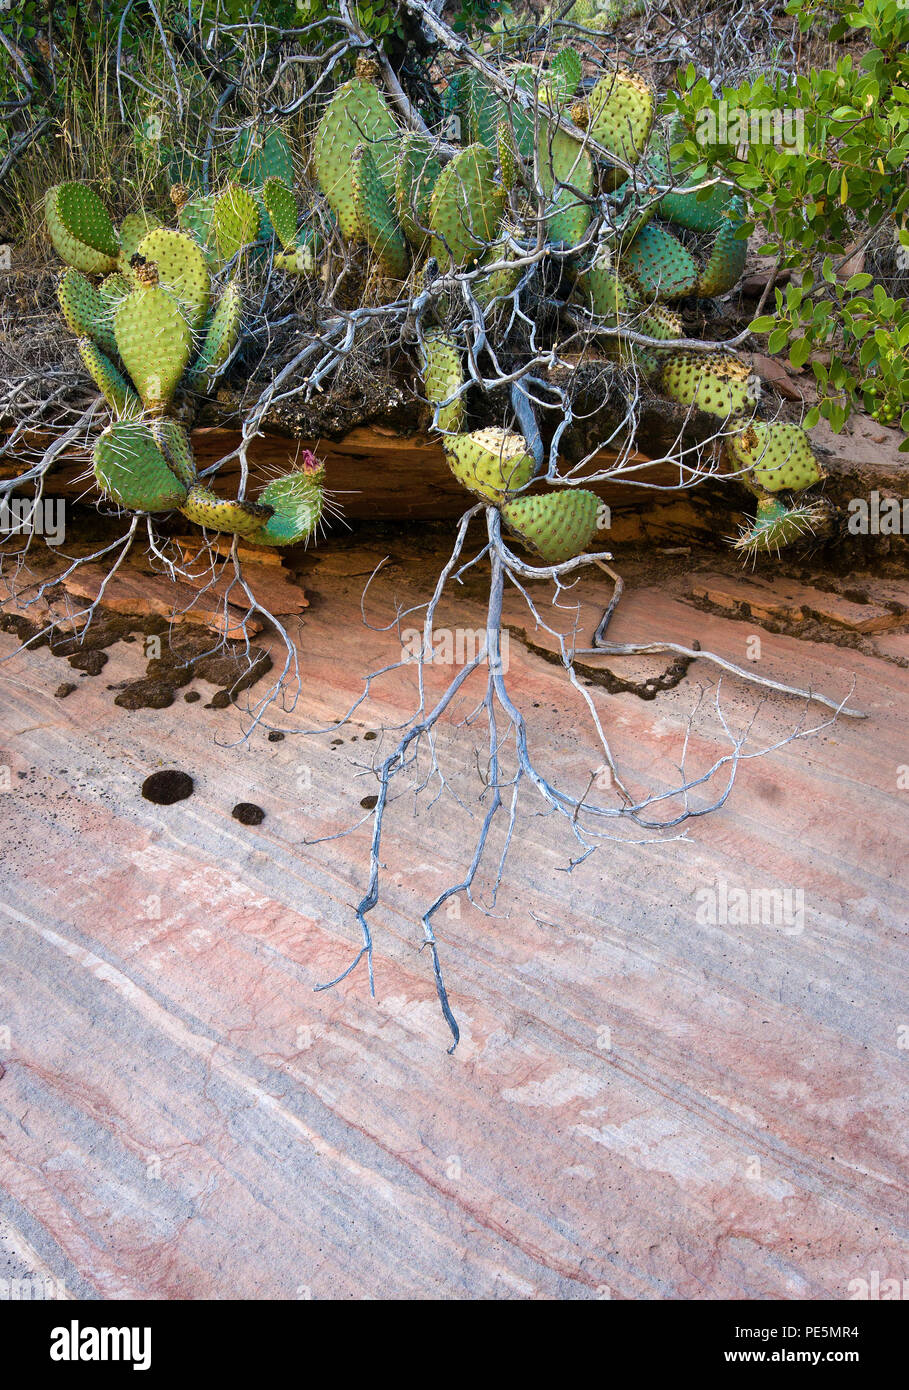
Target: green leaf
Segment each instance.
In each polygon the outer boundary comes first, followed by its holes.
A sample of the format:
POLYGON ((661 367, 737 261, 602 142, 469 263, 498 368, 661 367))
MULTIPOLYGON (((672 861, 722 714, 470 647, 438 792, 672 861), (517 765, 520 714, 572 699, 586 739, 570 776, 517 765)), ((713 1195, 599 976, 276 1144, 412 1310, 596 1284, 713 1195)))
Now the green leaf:
POLYGON ((801 370, 807 360, 811 350, 812 344, 811 339, 807 336, 795 340, 790 346, 789 355, 789 360, 796 369, 801 370))
POLYGON ((847 280, 844 287, 849 292, 861 290, 865 288, 872 283, 873 278, 869 273, 856 273, 847 280))

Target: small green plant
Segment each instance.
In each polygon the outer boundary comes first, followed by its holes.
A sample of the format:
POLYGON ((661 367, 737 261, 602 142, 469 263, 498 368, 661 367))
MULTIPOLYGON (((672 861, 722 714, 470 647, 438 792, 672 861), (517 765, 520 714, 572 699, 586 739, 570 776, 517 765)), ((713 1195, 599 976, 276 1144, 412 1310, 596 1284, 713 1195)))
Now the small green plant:
POLYGON ((690 67, 680 75, 678 92, 669 96, 665 107, 677 122, 673 153, 693 181, 721 177, 747 197, 751 207, 748 230, 761 226, 764 252, 777 258, 779 268, 793 273, 788 286, 776 289, 774 307, 753 321, 752 331, 767 334, 769 352, 786 351, 794 369, 810 366, 818 388, 818 401, 805 418, 809 428, 823 415, 838 432, 856 407, 864 406, 877 420, 909 430, 909 298, 892 292, 866 268, 855 268, 855 260, 893 260, 905 271, 909 249, 909 7, 897 0, 866 0, 860 9, 848 0, 792 0, 788 8, 805 33, 820 22, 828 26, 831 42, 863 36, 869 45, 858 62, 847 52, 833 67, 787 78, 761 78, 716 92, 690 67))

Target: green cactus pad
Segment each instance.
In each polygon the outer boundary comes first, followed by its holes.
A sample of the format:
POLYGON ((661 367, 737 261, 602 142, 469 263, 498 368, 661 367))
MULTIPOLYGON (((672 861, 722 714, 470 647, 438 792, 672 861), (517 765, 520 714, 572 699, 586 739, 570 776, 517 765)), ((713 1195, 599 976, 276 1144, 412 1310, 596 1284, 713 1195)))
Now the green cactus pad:
POLYGON ((452 263, 456 266, 472 265, 483 255, 494 238, 501 216, 505 199, 505 190, 494 182, 495 162, 493 155, 481 144, 473 144, 452 159, 442 172, 432 193, 428 220, 432 233, 430 253, 443 269, 452 263))
POLYGON ((130 294, 135 287, 131 279, 121 272, 114 272, 103 279, 98 287, 99 293, 106 302, 110 311, 113 312, 120 302, 130 294))
POLYGON ((777 498, 767 498, 759 500, 756 516, 751 526, 743 529, 734 544, 735 550, 747 557, 773 553, 778 554, 781 549, 815 533, 824 522, 826 514, 824 508, 816 504, 806 504, 789 508, 777 498))
POLYGON ((695 405, 701 410, 723 419, 749 409, 757 400, 758 384, 746 365, 732 354, 702 354, 679 352, 671 355, 663 366, 661 377, 662 389, 667 396, 683 405, 695 405))
POLYGON ((286 253, 280 253, 275 256, 274 263, 275 268, 294 275, 313 274, 318 264, 317 255, 322 240, 309 238, 302 241, 286 253))
POLYGON ((730 459, 736 467, 749 469, 754 482, 764 490, 774 493, 782 490, 801 491, 821 481, 824 474, 813 452, 808 435, 800 426, 792 423, 752 421, 743 432, 726 440, 730 459))
POLYGON ((497 152, 502 182, 507 191, 511 192, 517 185, 521 158, 516 142, 512 125, 506 118, 501 118, 497 127, 497 152))
POLYGON ((279 242, 284 249, 292 247, 296 241, 297 227, 297 206, 295 197, 292 191, 283 180, 277 177, 268 177, 262 188, 262 198, 279 242))
POLYGON ((187 487, 192 487, 196 480, 196 466, 188 430, 178 421, 169 417, 159 417, 148 422, 154 439, 174 475, 187 487))
MULTIPOLYGON (((480 262, 481 268, 502 263, 499 268, 477 276, 471 286, 474 297, 483 310, 490 310, 494 319, 499 310, 509 307, 503 302, 514 292, 527 270, 527 265, 509 264, 512 254, 505 238, 493 243, 480 262)), ((492 321, 487 314, 487 325, 492 321)))
POLYGON ((683 321, 679 315, 664 305, 660 304, 653 304, 641 315, 638 326, 641 332, 651 337, 669 340, 681 338, 685 336, 683 321))
POLYGON ((724 225, 726 212, 733 200, 732 190, 726 185, 718 184, 700 194, 686 193, 682 188, 671 191, 663 196, 657 206, 659 216, 679 226, 698 233, 715 233, 724 225))
POLYGON ((603 195, 609 209, 610 241, 617 249, 626 248, 654 216, 655 205, 651 199, 652 184, 643 176, 643 171, 640 167, 635 174, 636 192, 631 187, 631 180, 627 180, 616 190, 603 195))
POLYGON ((109 215, 100 198, 93 190, 82 184, 72 182, 57 185, 56 211, 70 235, 104 256, 115 258, 119 255, 120 245, 109 215))
POLYGON ((212 195, 196 195, 182 206, 177 215, 179 229, 191 236, 201 246, 210 270, 217 272, 221 267, 222 262, 217 249, 215 233, 215 210, 216 198, 212 195))
POLYGON ((582 300, 592 312, 606 321, 607 326, 613 327, 639 313, 642 307, 641 300, 632 286, 620 276, 612 266, 610 257, 601 253, 588 268, 579 274, 576 281, 577 289, 582 300))
POLYGON ((585 490, 563 489, 534 496, 522 497, 506 503, 502 508, 502 518, 508 529, 546 565, 558 565, 584 552, 595 534, 600 503, 597 495, 585 490))
POLYGON ((61 190, 71 185, 57 185, 48 189, 45 195, 45 216, 48 233, 56 251, 67 264, 87 275, 103 274, 116 269, 118 248, 114 255, 99 251, 80 239, 71 232, 64 215, 60 212, 61 190))
POLYGON ((567 101, 575 92, 582 77, 582 62, 579 53, 570 46, 561 49, 552 59, 547 75, 548 82, 560 102, 567 101))
POLYGON ((266 133, 263 139, 247 129, 239 133, 230 151, 230 156, 238 177, 243 182, 261 189, 269 178, 277 178, 288 186, 292 186, 294 179, 293 155, 289 141, 282 130, 275 128, 266 133))
POLYGON ((154 229, 161 226, 161 220, 152 212, 143 209, 138 212, 126 215, 120 226, 120 251, 119 264, 122 274, 129 278, 131 274, 129 267, 130 260, 144 238, 154 229))
POLYGON ((309 540, 316 532, 323 513, 324 501, 323 481, 324 469, 313 460, 312 464, 273 480, 259 495, 259 502, 274 509, 274 515, 247 539, 253 543, 271 546, 289 545, 309 540))
MULTIPOLYGON (((604 75, 597 83, 590 96, 588 129, 592 138, 632 166, 637 162, 646 146, 653 122, 655 110, 655 100, 653 90, 643 78, 629 70, 620 68, 613 74, 604 75)), ((619 181, 623 177, 620 171, 615 172, 619 181)))
POLYGON ((116 356, 117 347, 113 332, 113 319, 110 301, 98 291, 81 272, 69 266, 61 275, 57 288, 58 301, 65 320, 71 331, 79 337, 90 337, 110 356, 116 356))
POLYGON ((358 145, 368 142, 385 190, 390 193, 394 185, 394 163, 400 131, 381 93, 373 83, 355 77, 339 88, 323 114, 315 134, 313 149, 313 167, 318 182, 338 220, 342 235, 348 240, 355 240, 359 234, 359 223, 351 183, 351 156, 358 145))
POLYGON ((148 426, 141 422, 121 420, 109 426, 98 438, 93 452, 93 466, 96 479, 105 494, 129 510, 144 512, 168 511, 181 505, 188 490, 171 471, 148 426))
MULTIPOLYGON (((639 315, 634 325, 635 330, 648 336, 661 339, 673 339, 685 336, 683 323, 679 316, 662 304, 654 304, 639 315)), ((629 342, 626 347, 623 343, 623 351, 629 356, 637 372, 648 379, 656 377, 666 358, 666 350, 629 342)))
POLYGON ((138 254, 157 266, 160 285, 178 301, 194 331, 201 328, 209 312, 211 283, 209 271, 202 251, 194 239, 183 233, 165 228, 155 228, 139 243, 138 254))
POLYGON ((701 297, 712 297, 726 293, 737 284, 744 270, 747 250, 747 239, 739 239, 736 234, 742 220, 737 217, 733 220, 726 220, 716 234, 708 259, 698 279, 697 292, 701 297))
POLYGON ((86 367, 95 383, 109 405, 118 417, 126 419, 137 419, 142 413, 141 400, 127 380, 108 357, 90 337, 80 337, 78 344, 79 352, 86 367))
POLYGON ((409 266, 409 256, 404 235, 392 209, 385 186, 380 177, 369 146, 365 144, 356 147, 351 156, 352 186, 360 234, 378 258, 384 274, 393 279, 405 279, 409 266))
POLYGON ((176 300, 163 288, 157 286, 135 290, 117 309, 114 320, 114 328, 119 354, 146 408, 158 414, 168 406, 186 367, 192 348, 192 332, 176 300))
POLYGON ((395 166, 394 199, 396 212, 406 237, 418 249, 423 247, 428 237, 427 229, 431 195, 440 174, 442 167, 428 140, 416 134, 405 134, 401 141, 398 158, 395 166))
POLYGON ((646 297, 673 300, 694 293, 698 285, 699 267, 693 256, 672 233, 651 223, 642 228, 623 254, 621 265, 623 273, 646 297))
POLYGON ((208 530, 230 533, 249 539, 270 519, 274 509, 260 503, 222 499, 206 487, 196 484, 190 488, 180 510, 187 519, 208 530))
POLYGON ((465 381, 459 351, 456 342, 441 330, 430 330, 425 334, 422 349, 422 366, 424 390, 428 401, 439 408, 437 414, 437 426, 441 431, 456 432, 462 427, 465 412, 464 396, 456 394, 465 381), (448 405, 442 404, 450 397, 455 397, 448 405))
POLYGON ((465 434, 446 437, 443 441, 448 464, 458 481, 471 492, 485 501, 500 504, 531 480, 535 471, 534 460, 523 437, 495 426, 465 434))
POLYGON ((543 118, 540 123, 539 160, 539 176, 544 192, 553 199, 546 211, 547 239, 553 242, 575 247, 582 239, 592 217, 591 207, 583 200, 593 192, 594 176, 593 163, 587 151, 570 135, 543 118))
POLYGON ((480 143, 493 153, 497 148, 497 128, 504 109, 504 103, 498 93, 486 83, 482 76, 472 69, 468 68, 459 73, 457 92, 457 112, 461 119, 461 137, 465 145, 480 143))
POLYGON ((239 339, 242 316, 242 297, 238 286, 232 282, 226 286, 206 328, 204 340, 198 354, 185 378, 186 384, 190 389, 205 393, 210 390, 227 363, 239 339))
POLYGON ((215 243, 222 262, 229 263, 244 249, 256 241, 260 234, 260 214, 255 199, 248 190, 237 185, 229 185, 225 192, 216 199, 213 215, 215 243))

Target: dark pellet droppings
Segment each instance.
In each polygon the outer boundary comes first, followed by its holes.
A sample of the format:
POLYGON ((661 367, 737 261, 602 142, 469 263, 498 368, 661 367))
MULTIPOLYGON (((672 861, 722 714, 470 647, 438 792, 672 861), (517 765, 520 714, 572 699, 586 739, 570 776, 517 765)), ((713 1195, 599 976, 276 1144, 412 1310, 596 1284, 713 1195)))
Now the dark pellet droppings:
POLYGON ((271 731, 268 735, 268 741, 274 743, 279 742, 284 740, 285 736, 282 732, 276 731, 271 731))
POLYGON ((78 688, 74 683, 61 683, 54 692, 55 698, 61 699, 65 698, 78 688))
POLYGON ((242 802, 234 806, 231 815, 242 824, 253 826, 261 824, 265 817, 265 813, 263 809, 254 803, 242 802))
POLYGON ((184 694, 184 701, 188 703, 193 703, 199 701, 201 697, 199 692, 195 691, 190 691, 184 694))
POLYGON ((368 810, 374 809, 377 804, 378 797, 373 794, 362 799, 360 803, 361 807, 368 810))
POLYGON ((192 777, 180 770, 168 769, 151 774, 143 783, 141 790, 143 798, 159 805, 170 805, 189 797, 194 792, 194 783, 192 777))

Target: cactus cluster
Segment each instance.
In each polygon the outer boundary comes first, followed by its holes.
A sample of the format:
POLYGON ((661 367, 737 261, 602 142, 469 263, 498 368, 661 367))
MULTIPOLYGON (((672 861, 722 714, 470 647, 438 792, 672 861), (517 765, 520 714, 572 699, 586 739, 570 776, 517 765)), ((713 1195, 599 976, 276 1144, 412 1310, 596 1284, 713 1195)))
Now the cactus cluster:
POLYGON ((497 507, 508 530, 546 565, 556 565, 585 551, 597 527, 598 499, 590 492, 572 488, 552 489, 540 495, 519 496, 533 479, 536 470, 534 457, 523 436, 494 426, 460 433, 465 413, 462 390, 464 378, 456 342, 439 330, 430 330, 422 347, 424 387, 428 400, 434 405, 437 428, 446 432, 443 442, 447 463, 457 480, 479 500, 497 507))
POLYGON ((546 565, 557 565, 582 553, 588 546, 596 530, 599 502, 592 492, 571 488, 551 489, 543 493, 525 496, 517 495, 533 480, 536 463, 524 437, 497 427, 490 427, 447 437, 444 442, 447 461, 454 475, 464 487, 480 500, 497 507, 508 530, 546 565))
MULTIPOLYGON (((574 49, 563 48, 541 77, 527 64, 512 64, 506 75, 539 98, 536 118, 517 101, 508 101, 471 68, 454 73, 444 94, 446 108, 459 119, 463 148, 445 158, 426 136, 404 131, 379 87, 376 65, 358 59, 356 75, 337 89, 322 115, 313 144, 313 170, 345 240, 365 242, 383 279, 402 282, 428 254, 440 270, 471 271, 471 290, 492 324, 497 304, 507 302, 524 273, 511 248, 536 237, 521 225, 522 206, 533 210, 543 194, 545 237, 552 246, 581 252, 562 261, 576 297, 609 332, 609 347, 675 401, 715 415, 733 429, 739 442, 729 450, 732 463, 761 501, 777 490, 800 491, 821 477, 803 430, 799 449, 787 435, 786 448, 811 464, 779 468, 777 487, 766 487, 776 456, 765 441, 754 460, 740 456, 756 404, 756 382, 737 355, 678 351, 670 343, 683 335, 682 321, 667 304, 689 296, 714 297, 735 285, 745 264, 744 207, 724 185, 703 192, 678 186, 664 154, 665 132, 655 129, 656 94, 642 77, 622 67, 601 76, 586 99, 577 96, 582 64, 574 49), (614 231, 583 250, 597 195, 614 201, 614 231), (622 328, 668 342, 666 348, 628 343, 622 328), (580 139, 557 123, 555 116, 567 117, 588 137, 580 139)), ((458 344, 441 325, 423 334, 420 369, 452 473, 477 497, 500 508, 505 522, 550 564, 589 543, 595 524, 595 501, 572 488, 544 498, 516 496, 533 476, 533 462, 523 437, 492 428, 465 432, 464 382, 458 344)), ((805 531, 804 509, 794 509, 772 534, 786 538, 805 531)), ((276 205, 273 224, 286 245, 293 218, 276 205)), ((762 523, 753 545, 761 549, 768 533, 762 523)))
MULTIPOLYGON (((763 507, 755 524, 754 548, 804 532, 804 508, 770 516, 769 499, 808 488, 822 476, 803 430, 755 422, 755 382, 736 354, 692 352, 671 345, 685 334, 672 303, 690 296, 715 297, 735 285, 744 267, 744 205, 722 184, 704 191, 678 184, 665 154, 666 132, 655 125, 656 94, 643 78, 623 66, 601 75, 586 96, 579 96, 583 63, 575 50, 564 46, 541 74, 527 63, 509 62, 503 71, 516 90, 536 95, 536 109, 507 98, 470 67, 451 75, 442 104, 460 123, 461 147, 456 150, 403 127, 379 86, 379 66, 364 57, 326 104, 312 141, 310 167, 342 239, 366 246, 370 268, 362 293, 401 293, 401 282, 429 283, 435 272, 469 274, 471 291, 492 328, 528 270, 519 249, 536 246, 540 233, 555 251, 570 297, 584 308, 609 351, 675 401, 714 415, 732 430, 727 455, 763 507), (593 240, 588 234, 597 205, 612 210, 593 240)), ((89 370, 116 415, 97 466, 99 482, 125 505, 148 510, 178 505, 199 524, 280 545, 296 530, 274 517, 308 514, 312 482, 269 486, 256 503, 224 502, 197 483, 187 440, 160 432, 178 391, 210 392, 238 344, 242 305, 235 278, 212 303, 212 275, 223 278, 275 236, 275 269, 298 276, 316 270, 327 230, 310 209, 300 226, 291 149, 282 130, 242 131, 230 151, 231 182, 213 195, 172 188, 179 231, 163 226, 152 213, 133 213, 116 232, 99 198, 81 184, 58 185, 46 195, 47 226, 68 268, 60 282, 60 306, 89 370), (129 440, 137 447, 134 478, 115 482, 130 458, 129 440)), ((587 544, 593 533, 596 500, 574 488, 543 496, 518 496, 534 475, 533 459, 523 437, 492 429, 468 431, 460 347, 444 323, 454 295, 438 298, 421 335, 420 371, 453 474, 477 497, 500 508, 505 522, 544 559, 587 544)), ((572 21, 597 24, 609 8, 594 0, 577 0, 572 21)))
MULTIPOLYGON (((256 503, 221 499, 199 482, 189 434, 173 409, 179 391, 210 392, 240 342, 242 299, 237 281, 229 281, 217 298, 213 295, 210 246, 187 231, 165 228, 148 212, 132 213, 117 231, 97 194, 81 184, 67 183, 49 189, 45 201, 47 227, 54 246, 67 264, 58 282, 58 299, 66 325, 77 335, 82 360, 115 417, 96 442, 93 453, 93 472, 103 494, 128 510, 153 514, 178 509, 190 520, 209 529, 229 532, 262 545, 282 545, 310 537, 319 523, 323 504, 322 469, 310 456, 302 467, 267 485, 256 503)), ((213 200, 211 208, 215 253, 223 265, 231 261, 259 234, 259 213, 253 196, 238 184, 213 200)), ((190 201, 178 195, 174 203, 182 213, 190 201)))

